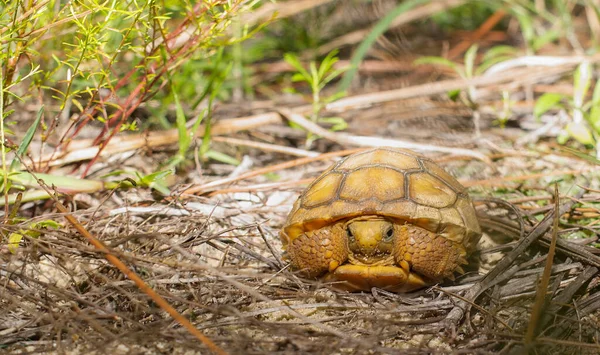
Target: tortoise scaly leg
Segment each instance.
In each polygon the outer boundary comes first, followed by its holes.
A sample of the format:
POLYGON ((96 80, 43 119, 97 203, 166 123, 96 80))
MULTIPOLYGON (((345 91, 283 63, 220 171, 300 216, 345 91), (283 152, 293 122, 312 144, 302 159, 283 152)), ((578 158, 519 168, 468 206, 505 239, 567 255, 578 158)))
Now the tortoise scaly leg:
POLYGON ((396 225, 396 238, 394 244, 394 255, 397 263, 406 271, 410 271, 415 272, 425 277, 435 281, 440 281, 444 278, 454 278, 453 273, 462 271, 461 264, 466 264, 467 262, 465 258, 466 254, 464 247, 459 244, 425 229, 412 225, 396 225))
POLYGON ((294 268, 300 270, 306 277, 318 277, 328 272, 333 272, 340 265, 346 262, 348 255, 347 238, 343 223, 336 223, 336 224, 302 234, 289 244, 288 249, 288 253, 291 263, 294 268))

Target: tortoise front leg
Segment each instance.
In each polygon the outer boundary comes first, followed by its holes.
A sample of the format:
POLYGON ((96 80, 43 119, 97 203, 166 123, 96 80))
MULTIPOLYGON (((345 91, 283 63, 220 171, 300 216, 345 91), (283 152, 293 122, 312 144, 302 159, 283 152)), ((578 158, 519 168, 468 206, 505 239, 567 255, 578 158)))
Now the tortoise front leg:
POLYGON ((394 256, 398 265, 408 272, 415 272, 425 277, 434 281, 440 281, 444 278, 448 278, 453 279, 453 272, 463 272, 459 264, 466 264, 467 262, 465 258, 466 252, 462 245, 430 231, 413 225, 395 225, 395 231, 397 236, 394 242, 394 256))
POLYGON ((332 272, 340 265, 347 261, 348 255, 347 238, 343 223, 336 223, 336 224, 302 234, 290 243, 288 247, 288 254, 293 268, 300 270, 306 277, 318 277, 328 272, 332 272))

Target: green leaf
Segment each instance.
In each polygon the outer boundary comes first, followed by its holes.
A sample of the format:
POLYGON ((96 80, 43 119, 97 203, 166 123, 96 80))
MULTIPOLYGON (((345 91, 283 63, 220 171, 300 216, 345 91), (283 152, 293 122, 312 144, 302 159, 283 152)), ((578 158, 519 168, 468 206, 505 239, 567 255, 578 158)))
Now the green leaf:
POLYGON ((477 53, 478 48, 478 44, 473 44, 466 52, 464 58, 465 73, 465 77, 469 79, 473 77, 475 61, 477 53))
POLYGON ((447 67, 451 69, 460 74, 462 72, 462 68, 459 68, 459 64, 456 63, 446 58, 434 56, 426 56, 418 59, 413 62, 414 65, 427 65, 442 66, 447 67))
POLYGON ((200 125, 208 113, 208 109, 204 108, 206 109, 202 109, 192 127, 189 133, 190 137, 191 138, 195 137, 199 128, 200 125))
POLYGON ((452 101, 457 101, 459 97, 461 90, 459 89, 454 89, 456 90, 451 90, 447 93, 449 97, 452 101))
POLYGON ((545 46, 545 45, 554 41, 561 37, 563 35, 561 31, 557 30, 548 30, 539 36, 535 36, 533 41, 531 42, 531 46, 534 51, 537 51, 545 46))
POLYGON ((487 62, 485 61, 491 60, 499 56, 503 56, 502 57, 506 56, 513 57, 517 55, 519 50, 511 46, 505 45, 498 45, 500 46, 495 46, 492 48, 486 51, 482 58, 482 62, 487 62))
POLYGON ((206 153, 206 157, 207 157, 220 162, 236 166, 240 164, 240 162, 236 159, 226 154, 214 150, 210 150, 206 153))
POLYGON ((337 69, 329 73, 321 82, 321 88, 323 87, 331 81, 339 76, 343 73, 350 69, 350 68, 351 67, 347 66, 339 69, 337 69))
MULTIPOLYGON (((300 74, 303 78, 303 80, 309 83, 311 82, 311 76, 305 68, 303 67, 298 58, 295 54, 289 53, 285 53, 284 56, 284 60, 294 68, 298 73, 295 75, 300 74)), ((301 80, 296 80, 299 81, 301 80)))
POLYGON ((323 103, 326 104, 328 104, 341 98, 346 96, 347 93, 345 92, 337 92, 323 99, 323 103))
POLYGON ((591 84, 592 70, 592 65, 588 62, 584 62, 579 65, 574 74, 574 98, 578 98, 580 102, 576 102, 575 104, 579 109, 582 104, 583 100, 586 96, 588 91, 591 84))
POLYGON ((322 60, 318 70, 318 74, 319 80, 322 80, 325 76, 331 69, 334 64, 339 60, 336 56, 339 50, 335 49, 328 53, 326 57, 322 60))
POLYGON ((306 82, 307 80, 303 74, 299 73, 296 73, 292 75, 291 80, 294 82, 299 82, 303 81, 306 82))
POLYGON ((318 70, 314 61, 309 62, 310 76, 310 80, 308 81, 311 86, 313 93, 319 91, 321 87, 320 86, 319 78, 318 74, 318 70))
POLYGON ((151 183, 149 187, 157 191, 161 194, 165 196, 170 195, 170 191, 168 187, 161 181, 156 181, 152 183, 151 183))
POLYGON ((556 139, 559 144, 561 145, 565 145, 568 141, 570 137, 569 133, 564 130, 560 130, 562 131, 558 134, 556 139))
MULTIPOLYGON (((139 178, 139 185, 144 187, 148 187, 153 189, 157 191, 163 195, 169 195, 170 191, 164 182, 165 178, 170 175, 173 174, 173 170, 161 170, 163 171, 158 171, 139 178)), ((138 176, 140 175, 136 173, 138 176)))
POLYGON ((173 170, 161 170, 163 171, 158 171, 144 176, 139 179, 139 185, 142 186, 151 186, 152 183, 158 180, 162 180, 168 176, 173 174, 173 170))
POLYGON ((560 147, 560 149, 568 153, 576 156, 591 163, 598 165, 600 165, 600 160, 590 155, 584 153, 576 149, 571 148, 566 146, 564 147, 560 147))
POLYGON ((586 145, 594 145, 595 142, 592 133, 584 122, 577 123, 573 122, 569 122, 565 128, 569 135, 580 143, 586 145))
MULTIPOLYGON (((528 45, 532 45, 535 38, 535 34, 533 26, 533 22, 529 13, 525 14, 521 12, 520 13, 516 13, 516 17, 520 25, 522 35, 528 45)), ((512 9, 514 11, 518 9, 519 11, 523 9, 516 7, 512 9)))
POLYGON ((173 95, 176 112, 176 124, 178 132, 179 146, 179 154, 183 156, 186 154, 191 143, 191 137, 189 137, 188 132, 186 126, 186 118, 177 93, 177 90, 171 84, 171 88, 173 95))
POLYGON ((596 132, 600 134, 600 78, 596 82, 592 98, 590 113, 588 119, 596 132))
POLYGON ((11 253, 15 254, 19 246, 21 241, 24 237, 22 234, 16 233, 11 233, 9 236, 7 245, 8 249, 11 253))
MULTIPOLYGON (((104 189, 104 183, 101 181, 75 178, 75 177, 51 175, 51 174, 36 173, 36 177, 42 180, 50 186, 54 185, 59 192, 70 193, 90 193, 99 191, 104 189)), ((38 185, 37 181, 31 173, 23 172, 11 172, 8 179, 17 184, 28 187, 37 187, 38 185)))
POLYGON ((476 69, 474 73, 478 75, 483 73, 489 69, 489 68, 498 63, 500 63, 514 58, 514 56, 510 55, 500 55, 493 57, 481 62, 481 63, 476 69))
POLYGON ((329 118, 324 118, 320 119, 321 122, 326 123, 332 125, 329 130, 336 131, 340 131, 346 129, 348 126, 347 122, 341 117, 327 117, 329 118))
POLYGON ((552 93, 546 93, 539 97, 535 104, 534 109, 534 115, 537 119, 543 114, 549 110, 553 108, 557 107, 560 101, 566 97, 562 94, 552 93))
MULTIPOLYGON (((42 105, 39 110, 36 118, 27 131, 25 135, 16 152, 17 157, 22 157, 26 153, 29 146, 34 137, 35 133, 39 126, 43 112, 44 112, 44 106, 42 105)), ((11 163, 9 171, 14 171, 18 169, 20 165, 20 161, 16 156, 11 163)))
POLYGON ((51 220, 43 220, 43 221, 32 223, 29 228, 36 229, 40 229, 47 228, 58 229, 63 227, 61 223, 51 220))

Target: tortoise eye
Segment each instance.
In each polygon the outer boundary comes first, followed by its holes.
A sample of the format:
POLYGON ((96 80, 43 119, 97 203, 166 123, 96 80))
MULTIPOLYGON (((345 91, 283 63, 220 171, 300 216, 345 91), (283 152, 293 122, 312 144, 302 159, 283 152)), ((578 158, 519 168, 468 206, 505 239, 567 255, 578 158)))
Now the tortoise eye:
POLYGON ((386 241, 390 241, 392 238, 394 234, 394 232, 393 227, 389 227, 385 233, 384 240, 386 241))
POLYGON ((353 240, 354 238, 354 236, 350 228, 347 228, 347 235, 349 239, 353 240))

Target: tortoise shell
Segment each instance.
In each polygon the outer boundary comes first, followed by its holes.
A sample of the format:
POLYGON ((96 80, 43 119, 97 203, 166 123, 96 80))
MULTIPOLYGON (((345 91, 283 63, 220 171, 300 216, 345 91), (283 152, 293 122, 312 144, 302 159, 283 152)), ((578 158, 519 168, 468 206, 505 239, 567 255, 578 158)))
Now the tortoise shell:
POLYGON ((280 234, 284 247, 306 232, 315 230, 342 220, 360 216, 377 215, 401 222, 418 226, 464 246, 466 251, 473 250, 481 234, 474 207, 463 186, 453 177, 428 158, 408 150, 386 147, 369 150, 351 155, 337 162, 311 183, 295 203, 280 234))

